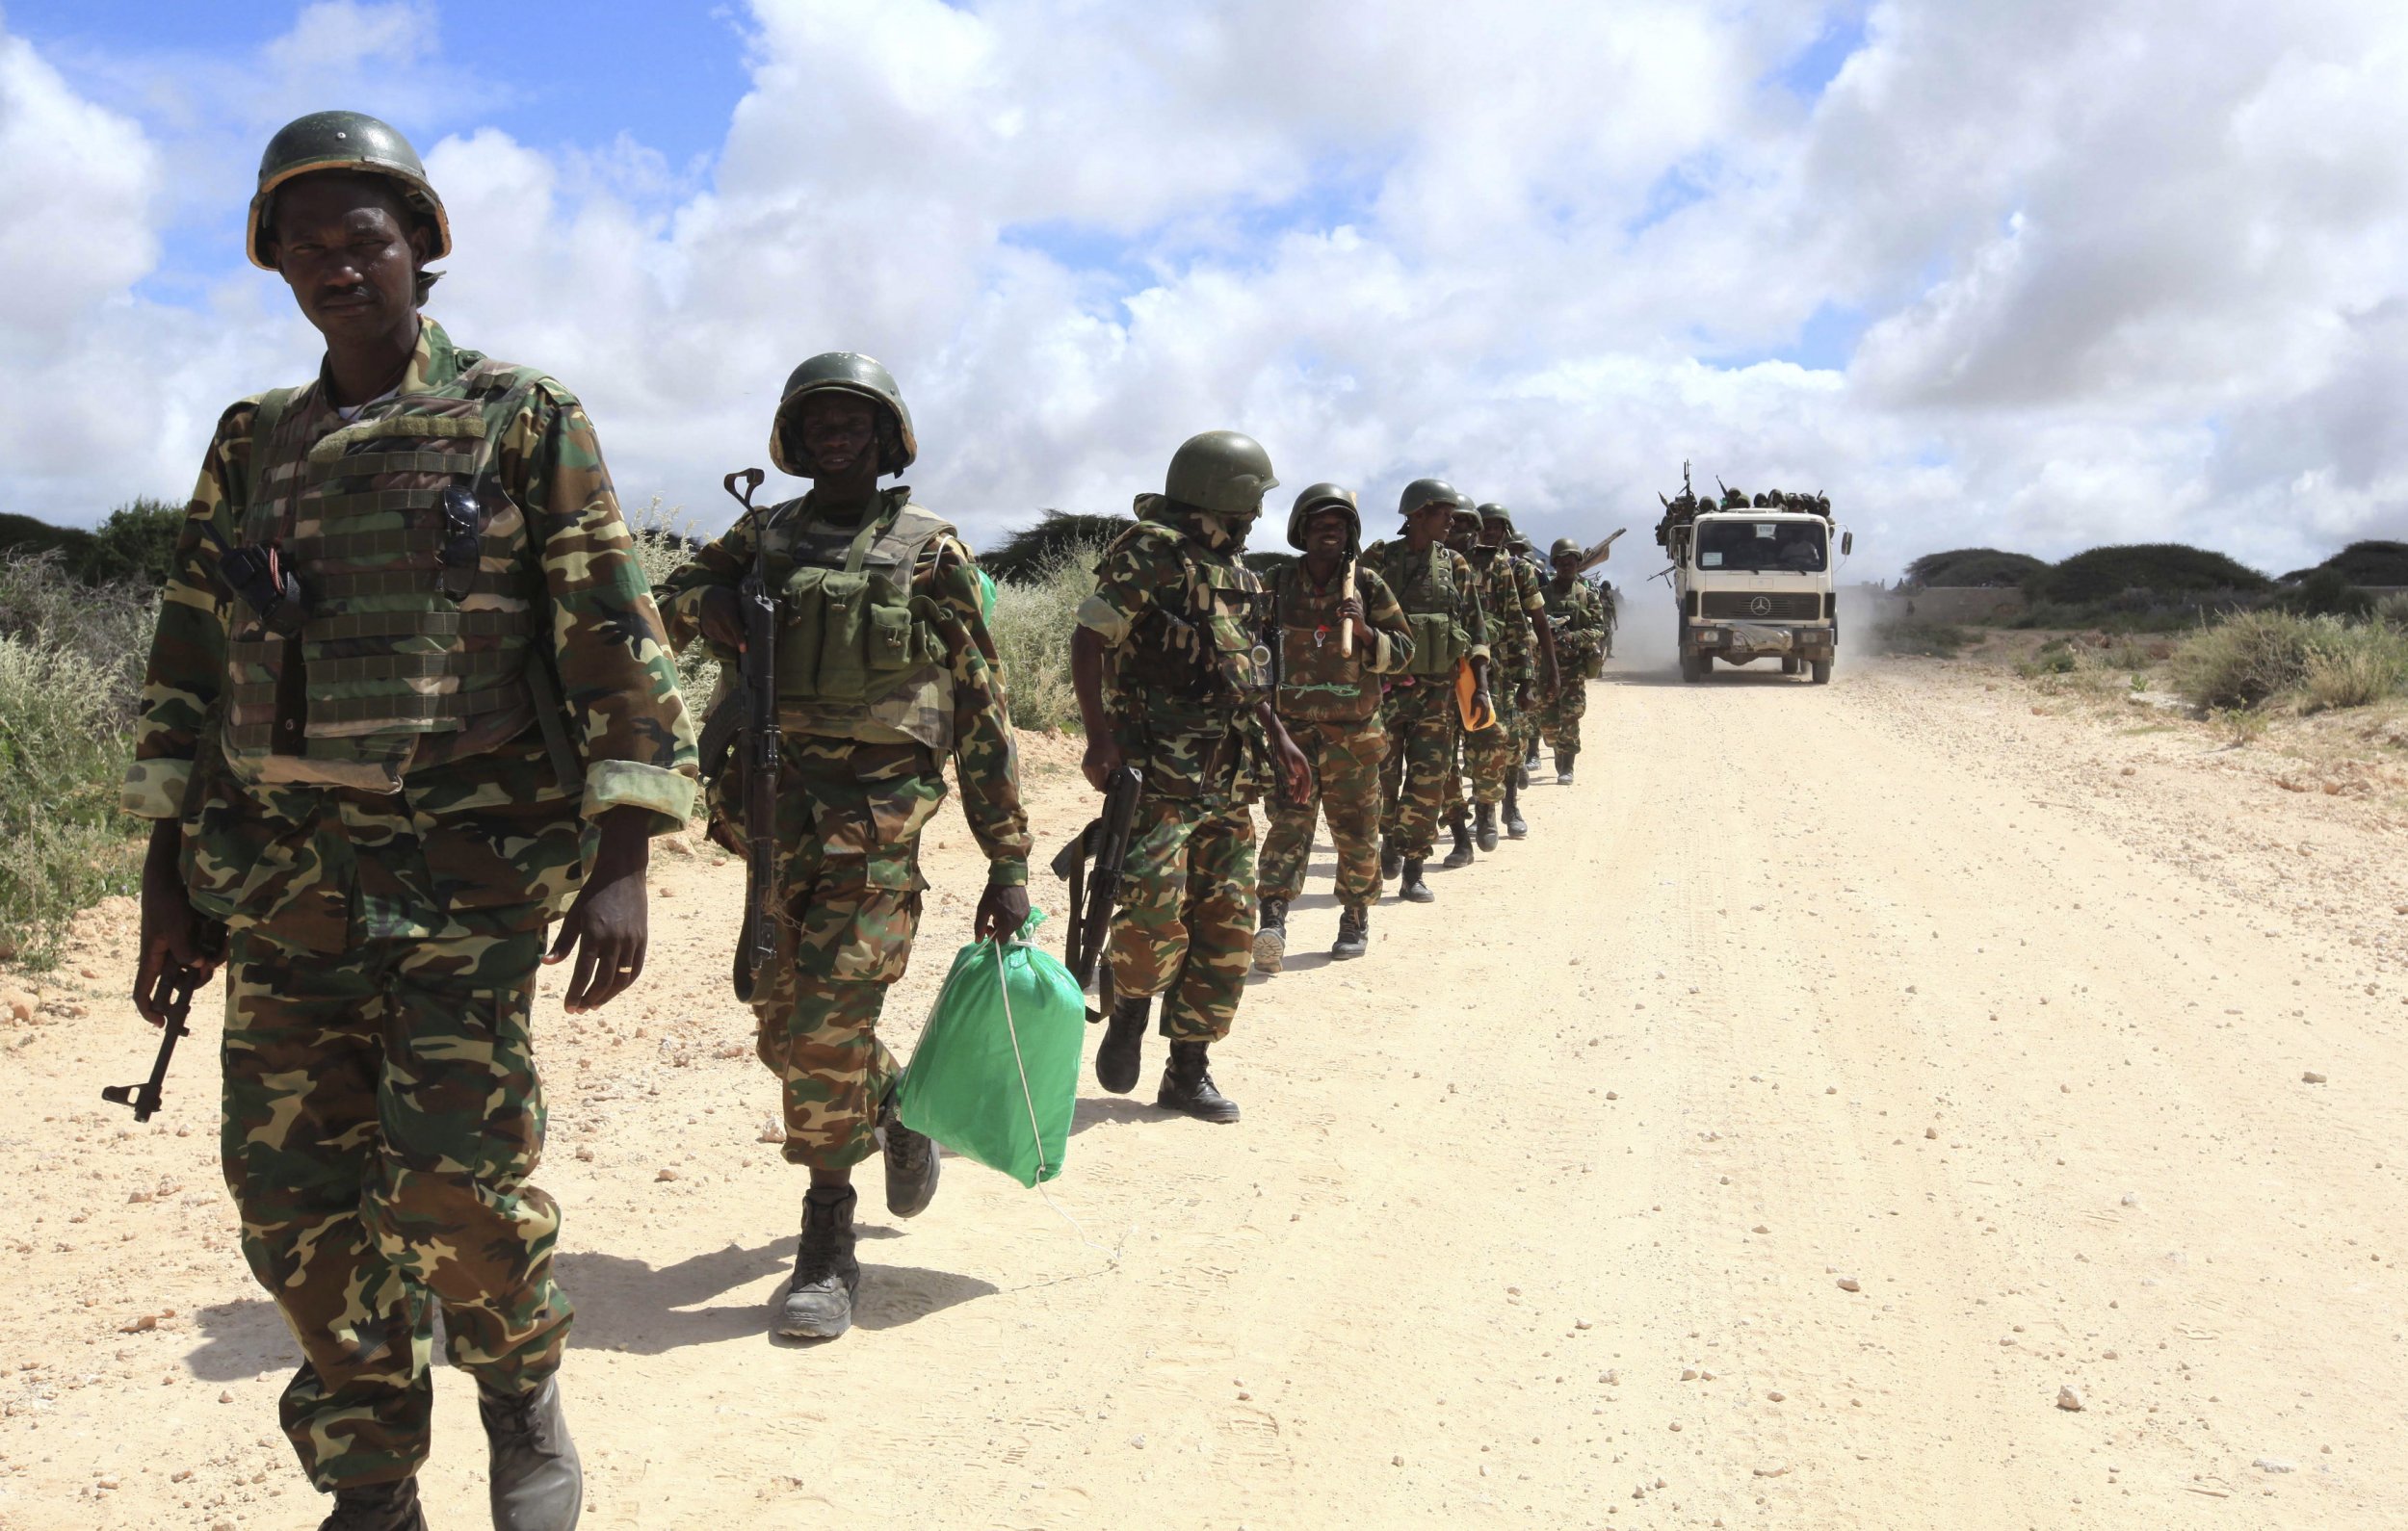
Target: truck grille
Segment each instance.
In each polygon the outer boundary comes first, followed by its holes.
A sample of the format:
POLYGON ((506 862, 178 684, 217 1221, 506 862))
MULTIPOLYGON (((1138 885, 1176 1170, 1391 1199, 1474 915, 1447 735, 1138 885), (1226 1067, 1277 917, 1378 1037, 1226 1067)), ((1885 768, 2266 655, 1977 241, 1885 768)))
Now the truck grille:
POLYGON ((1818 592, 1771 592, 1702 591, 1702 616, 1710 618, 1748 621, 1819 621, 1822 614, 1822 596, 1818 592))

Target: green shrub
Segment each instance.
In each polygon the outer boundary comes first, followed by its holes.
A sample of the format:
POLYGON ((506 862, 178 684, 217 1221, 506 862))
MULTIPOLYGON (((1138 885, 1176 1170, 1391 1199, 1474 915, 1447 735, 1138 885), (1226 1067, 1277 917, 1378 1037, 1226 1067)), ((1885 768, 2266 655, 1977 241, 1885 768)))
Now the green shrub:
POLYGON ((30 558, 45 553, 58 553, 69 566, 77 565, 93 538, 92 532, 83 529, 56 526, 27 514, 0 513, 0 557, 14 558, 30 558))
POLYGON ((1013 725, 1028 729, 1078 730, 1081 724, 1070 678, 1070 641, 1078 607, 1093 589, 1092 564, 1100 553, 1100 544, 1064 544, 1050 562, 1028 571, 1016 582, 999 584, 990 631, 1004 673, 1013 725))
POLYGON ((1065 560, 1084 559, 1091 563, 1099 549, 1134 523, 1129 515, 1073 513, 1047 508, 1035 525, 1005 534, 993 548, 979 551, 979 564, 1000 584, 1040 584, 1053 577, 1065 560))
POLYGON ((2350 584, 2342 574, 2331 568, 2320 568, 2307 574, 2294 587, 2285 592, 2278 600, 2283 609, 2304 615, 2332 615, 2363 617, 2372 613, 2375 598, 2368 591, 2350 584))
POLYGON ((1915 585, 1955 587, 2010 587, 2022 585, 2049 567, 2040 559, 2028 555, 1986 548, 1968 548, 1924 555, 1908 563, 1904 572, 1905 583, 1915 585))
POLYGON ((1887 655, 1951 658, 1975 639, 1972 635, 1959 626, 1914 618, 1901 617, 1875 627, 1873 636, 1876 651, 1887 655))
POLYGON ((2408 690, 2408 637, 2392 627, 2378 624, 2325 625, 2297 689, 2296 703, 2302 713, 2368 706, 2408 690))
POLYGON ((2033 601, 2071 606, 2115 601, 2134 590, 2161 600, 2177 596, 2266 590, 2272 582, 2221 554, 2179 544, 2145 544, 2103 547, 2079 554, 2032 577, 2025 584, 2033 601))
POLYGON ((2350 544, 2338 554, 2312 568, 2294 571, 2282 577, 2287 584, 2303 581, 2318 572, 2330 572, 2345 584, 2363 586, 2408 586, 2408 542, 2370 540, 2350 544))
MULTIPOLYGON (((676 570, 692 560, 704 542, 694 530, 693 518, 677 506, 665 506, 657 494, 646 506, 624 511, 646 584, 657 590, 676 570)), ((720 663, 697 642, 677 658, 680 688, 696 731, 718 685, 720 663)))
POLYGON ((0 955, 41 967, 55 960, 58 941, 72 914, 108 895, 134 892, 140 862, 139 824, 117 810, 118 789, 130 748, 130 721, 121 660, 98 660, 68 647, 0 635, 0 955))
POLYGON ((94 532, 75 561, 76 574, 91 585, 124 584, 152 591, 165 584, 174 566, 175 550, 187 518, 185 506, 152 499, 140 499, 113 510, 94 532))
POLYGON ((2177 692, 2197 707, 2209 711, 2255 708, 2299 685, 2306 677, 2313 649, 2314 620, 2279 611, 2240 612, 2197 634, 2178 648, 2171 663, 2177 692))

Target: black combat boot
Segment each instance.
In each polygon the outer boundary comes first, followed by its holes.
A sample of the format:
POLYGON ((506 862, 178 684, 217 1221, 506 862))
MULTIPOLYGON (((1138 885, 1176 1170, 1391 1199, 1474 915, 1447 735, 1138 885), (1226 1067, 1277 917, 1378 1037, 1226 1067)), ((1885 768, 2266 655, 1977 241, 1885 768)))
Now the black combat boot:
POLYGON ((1477 824, 1473 832, 1473 838, 1479 850, 1492 852, 1498 847, 1499 840, 1497 822, 1496 804, 1482 803, 1476 806, 1477 824))
POLYGON ((776 1326, 779 1335, 799 1338, 831 1338, 843 1335, 851 1326, 853 1299, 860 1281, 853 1218, 858 1196, 852 1187, 813 1187, 803 1205, 803 1221, 794 1274, 781 1305, 776 1326))
POLYGON ((942 1159, 934 1141, 901 1123, 892 1088, 879 1107, 876 1134, 882 1148, 886 1178, 886 1204, 891 1214, 903 1218, 915 1216, 929 1205, 936 1191, 942 1159))
POLYGON ((1475 862, 1473 836, 1467 820, 1456 820, 1452 824, 1453 847, 1442 863, 1443 867, 1453 869, 1470 866, 1475 862))
POLYGON ((1402 857, 1393 841, 1383 837, 1381 843, 1379 865, 1381 876, 1385 879, 1392 881, 1398 878, 1401 873, 1402 857))
POLYGON ((1261 901, 1257 931, 1253 944, 1253 959, 1256 969, 1266 973, 1276 973, 1282 971, 1286 939, 1286 900, 1267 897, 1261 901))
POLYGON ((331 1514, 321 1523, 320 1531, 428 1531, 413 1477, 396 1482, 337 1490, 331 1514))
POLYGON ((1578 750, 1571 748, 1561 748, 1557 751, 1555 756, 1557 783, 1567 787, 1573 783, 1574 761, 1578 750))
POLYGON ((1414 857, 1403 860, 1400 872, 1400 897, 1406 901, 1428 903, 1434 901, 1434 895, 1424 879, 1424 858, 1414 857))
POLYGON ((1210 1076, 1207 1061, 1207 1044, 1200 1042, 1173 1042, 1157 1099, 1157 1106, 1184 1113, 1203 1121, 1220 1124, 1234 1123, 1240 1118, 1239 1106, 1220 1094, 1210 1076))
POLYGON ((1518 790, 1509 783, 1504 798, 1502 821, 1506 837, 1516 840, 1526 838, 1529 826, 1518 809, 1518 790))
POLYGON ((1349 905, 1343 908, 1337 939, 1329 954, 1335 960, 1346 960, 1365 955, 1368 947, 1367 908, 1349 905))
POLYGON ((1142 1044, 1150 1011, 1151 998, 1136 997, 1117 999, 1107 1023, 1106 1033, 1096 1051, 1095 1068, 1098 1083, 1113 1094, 1128 1094, 1138 1083, 1142 1044))
POLYGON ((585 1484, 579 1456, 566 1429, 557 1376, 550 1378, 531 1393, 504 1397, 480 1388, 479 1410, 489 1443, 489 1500, 496 1531, 573 1531, 581 1517, 585 1484))

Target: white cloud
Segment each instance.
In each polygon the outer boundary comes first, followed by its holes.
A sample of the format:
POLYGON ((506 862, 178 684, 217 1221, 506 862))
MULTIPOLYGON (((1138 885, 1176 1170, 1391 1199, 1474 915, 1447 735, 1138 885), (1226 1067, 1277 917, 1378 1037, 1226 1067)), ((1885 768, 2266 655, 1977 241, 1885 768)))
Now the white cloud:
MULTIPOLYGON (((1523 509, 1534 534, 1649 524, 1683 457, 1738 481, 1828 488, 1849 513, 1868 572, 1961 541, 2059 554, 2098 540, 2182 537, 2287 569, 2351 536, 2408 532, 2408 435, 2382 402, 2408 381, 2407 19, 2381 0, 2164 7, 2142 0, 1881 0, 1865 16, 1865 43, 1814 102, 1768 82, 1830 20, 1821 4, 1309 5, 1112 6, 1088 0, 758 0, 746 44, 753 81, 700 185, 630 137, 553 154, 428 104, 455 135, 424 145, 459 245, 433 308, 464 342, 551 368, 588 398, 628 497, 661 492, 716 521, 720 472, 760 458, 770 404, 797 359, 843 346, 892 363, 920 415, 923 497, 985 537, 1045 506, 1122 507, 1190 431, 1231 425, 1261 435, 1290 486, 1335 477, 1383 506, 1402 480, 1431 470, 1523 509), (1844 372, 1773 360, 1819 311, 1861 315, 1862 340, 1844 372)), ((261 123, 195 110, 105 119, 131 146, 92 188, 65 158, 0 172, 0 211, 65 182, 123 229, 75 257, 1 234, 0 335, 82 433, 27 429, 0 470, 0 500, 81 495, 86 507, 183 481, 221 402, 306 368, 309 338, 270 278, 232 274, 206 315, 135 296, 164 228, 156 167, 261 123)), ((314 5, 261 62, 280 112, 297 81, 361 83, 417 101, 456 68, 420 6, 314 5)), ((0 136, 25 112, 95 114, 20 43, 0 42, 0 136)))

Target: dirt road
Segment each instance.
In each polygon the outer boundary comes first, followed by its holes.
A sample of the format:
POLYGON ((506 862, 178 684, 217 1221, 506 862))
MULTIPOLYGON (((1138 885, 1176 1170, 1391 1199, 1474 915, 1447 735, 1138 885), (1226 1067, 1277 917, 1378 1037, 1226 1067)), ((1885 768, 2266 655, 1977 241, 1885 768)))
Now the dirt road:
MULTIPOLYGON (((1383 1525, 2320 1528, 2408 1524, 2398 1440, 2408 1400, 2408 1149, 2393 1141, 2408 1093, 2401 825, 2378 804, 2282 791, 2198 730, 2068 714, 2007 678, 1928 664, 1850 668, 1828 689, 1728 671, 1704 688, 1620 672, 1595 688, 1579 786, 1530 793, 1533 838, 1435 880, 1436 906, 1379 908, 1368 960, 1326 965, 1336 913, 1324 892, 1298 906, 1293 970, 1254 988, 1217 1072, 1247 1115, 1234 1129, 1171 1119, 1139 1097, 1088 1096, 1056 1200, 1086 1234, 1002 1178, 955 1160, 929 1214, 896 1225, 866 1183, 862 1321, 848 1338, 805 1350, 765 1336, 795 1228, 799 1181, 760 1139, 773 1098, 720 978, 741 869, 703 853, 657 857, 655 969, 633 999, 583 1028, 543 1007, 553 1141, 542 1178, 568 1207, 561 1273, 581 1310, 566 1383, 592 1486, 589 1527, 1383 1525)), ((39 1023, 0 1030, 17 1106, 0 1127, 8 1261, 0 1526, 309 1527, 321 1512, 273 1425, 289 1342, 242 1269, 215 1163, 206 1024, 157 1124, 136 1131, 95 1090, 139 1073, 150 1044, 119 996, 131 955, 122 912, 102 921, 39 1023)), ((948 809, 919 962, 888 1009, 905 1045, 968 921, 979 871, 948 809)), ((482 1448, 466 1379, 444 1373, 429 1491, 437 1527, 483 1525, 482 1448)), ((1058 842, 1085 800, 1059 741, 1031 753, 1042 839, 1058 842)))

